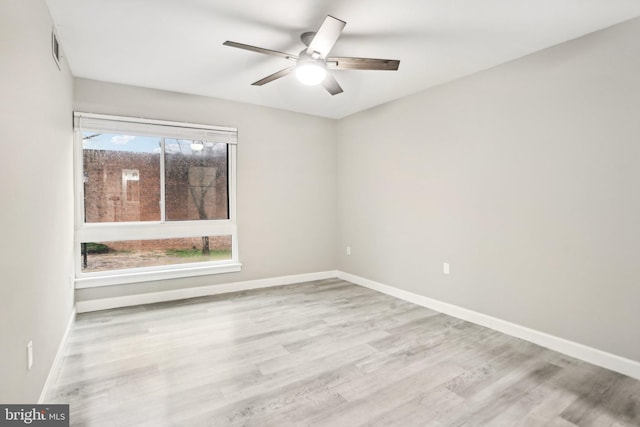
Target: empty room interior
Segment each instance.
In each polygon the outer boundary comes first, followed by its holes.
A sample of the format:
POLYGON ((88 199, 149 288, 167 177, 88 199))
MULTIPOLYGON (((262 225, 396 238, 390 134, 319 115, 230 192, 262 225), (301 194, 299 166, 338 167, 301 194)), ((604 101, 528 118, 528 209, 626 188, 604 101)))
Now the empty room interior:
POLYGON ((640 3, 636 0, 329 1, 101 0, 0 0, 1 169, 0 405, 22 405, 25 412, 39 405, 68 405, 67 423, 80 426, 640 426, 640 3))

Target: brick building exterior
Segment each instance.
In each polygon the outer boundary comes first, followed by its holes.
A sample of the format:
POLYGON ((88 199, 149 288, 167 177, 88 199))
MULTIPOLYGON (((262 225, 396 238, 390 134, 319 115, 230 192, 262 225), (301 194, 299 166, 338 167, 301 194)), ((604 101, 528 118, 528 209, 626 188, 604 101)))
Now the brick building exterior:
MULTIPOLYGON (((161 192, 160 153, 154 153, 83 149, 85 222, 90 223, 155 221, 161 221, 160 204, 161 192)), ((227 181, 228 171, 226 154, 205 151, 194 154, 172 153, 165 154, 165 212, 167 221, 175 221, 228 218, 228 204, 227 181)), ((109 243, 110 248, 117 250, 184 248, 200 247, 202 238, 148 241, 109 243)), ((211 248, 219 246, 230 248, 230 238, 226 237, 212 238, 211 248)))

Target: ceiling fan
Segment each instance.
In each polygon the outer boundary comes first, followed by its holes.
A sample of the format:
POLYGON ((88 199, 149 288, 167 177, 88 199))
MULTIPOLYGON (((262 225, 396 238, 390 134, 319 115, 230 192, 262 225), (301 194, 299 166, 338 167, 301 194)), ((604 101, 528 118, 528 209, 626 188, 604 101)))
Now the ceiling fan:
POLYGON ((296 63, 294 65, 281 70, 251 84, 261 86, 294 72, 301 83, 309 85, 321 84, 332 96, 344 92, 333 75, 326 70, 387 70, 396 71, 399 66, 400 60, 345 57, 328 57, 347 22, 328 15, 317 32, 306 32, 301 35, 301 40, 307 47, 301 51, 299 55, 295 55, 226 40, 223 45, 242 49, 273 56, 282 57, 296 63))

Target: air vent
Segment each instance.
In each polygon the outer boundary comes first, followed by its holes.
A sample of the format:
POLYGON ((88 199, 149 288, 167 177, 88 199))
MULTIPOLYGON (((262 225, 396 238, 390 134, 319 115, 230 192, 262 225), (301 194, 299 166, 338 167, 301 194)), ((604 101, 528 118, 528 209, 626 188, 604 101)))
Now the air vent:
POLYGON ((60 46, 57 35, 56 36, 55 30, 52 30, 51 36, 52 44, 52 55, 55 62, 59 70, 60 68, 61 70, 60 59, 61 55, 60 46))

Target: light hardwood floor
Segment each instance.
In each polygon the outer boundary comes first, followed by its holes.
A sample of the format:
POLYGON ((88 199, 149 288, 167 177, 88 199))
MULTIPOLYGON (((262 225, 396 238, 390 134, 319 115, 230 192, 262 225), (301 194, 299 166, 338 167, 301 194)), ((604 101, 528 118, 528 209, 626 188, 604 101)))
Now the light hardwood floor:
POLYGON ((84 426, 447 426, 640 426, 640 382, 480 326, 453 318, 337 279, 295 285, 90 313, 79 315, 68 342, 60 373, 47 398, 47 403, 70 403, 71 425, 84 426))

